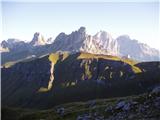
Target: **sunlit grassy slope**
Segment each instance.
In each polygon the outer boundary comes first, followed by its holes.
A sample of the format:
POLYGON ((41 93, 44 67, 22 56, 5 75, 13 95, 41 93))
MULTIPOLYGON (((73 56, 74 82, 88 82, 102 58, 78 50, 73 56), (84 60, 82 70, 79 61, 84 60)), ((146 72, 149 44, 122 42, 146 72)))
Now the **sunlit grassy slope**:
MULTIPOLYGON (((132 70, 136 73, 140 73, 141 71, 142 70, 138 67, 134 65, 138 63, 138 62, 134 60, 130 59, 117 57, 118 56, 104 55, 94 54, 81 52, 77 58, 77 60, 82 59, 101 59, 110 60, 117 61, 121 61, 128 64, 132 66, 132 70)), ((69 53, 65 52, 60 55, 59 53, 54 53, 50 54, 49 59, 50 61, 56 64, 56 63, 60 58, 62 62, 64 60, 69 56, 69 53)))
POLYGON ((118 56, 106 55, 101 55, 95 54, 85 53, 81 53, 78 57, 77 59, 97 59, 102 58, 108 60, 119 61, 123 61, 123 62, 128 64, 132 66, 132 70, 136 73, 138 73, 142 72, 140 68, 135 66, 133 66, 139 62, 136 61, 131 59, 116 57, 118 56))
MULTIPOLYGON (((116 56, 106 55, 102 55, 87 53, 82 52, 77 58, 78 59, 98 59, 102 58, 103 59, 117 61, 122 61, 132 66, 132 68, 135 73, 138 73, 142 71, 138 68, 139 67, 134 66, 137 62, 137 61, 129 59, 124 59, 116 56)), ((56 64, 58 60, 61 60, 62 61, 66 59, 70 54, 68 52, 64 52, 60 55, 59 53, 53 53, 49 55, 49 60, 55 64, 56 64)), ((8 62, 1 66, 5 66, 3 67, 8 68, 16 64, 17 63, 21 62, 25 62, 33 60, 35 58, 29 57, 16 61, 12 61, 8 62)), ((44 56, 46 56, 45 54, 44 56)), ((39 58, 41 58, 40 56, 39 58)))
MULTIPOLYGON (((129 64, 134 73, 138 73, 142 72, 140 68, 136 66, 134 66, 137 62, 133 60, 129 59, 126 58, 126 59, 115 56, 107 55, 102 55, 87 53, 82 52, 78 54, 77 54, 76 58, 72 57, 74 58, 70 57, 71 56, 73 55, 66 52, 62 52, 64 53, 54 53, 50 54, 48 58, 50 62, 51 61, 55 65, 58 61, 63 63, 63 61, 69 57, 70 62, 71 61, 78 60, 76 61, 81 60, 87 60, 85 59, 92 60, 97 60, 101 59, 108 60, 123 62, 126 64, 129 64)), ((84 73, 81 77, 81 80, 90 79, 93 77, 93 72, 90 70, 93 69, 90 62, 85 62, 84 65, 84 73)), ((63 84, 63 85, 68 86, 72 86, 74 84, 75 86, 76 82, 74 81, 70 82, 68 82, 63 84)), ((49 89, 42 87, 39 90, 39 92, 48 92, 49 90, 49 89)), ((104 79, 105 79, 105 76, 102 75, 102 76, 97 79, 101 79, 99 80, 104 79)), ((110 74, 110 78, 114 77, 113 76, 111 71, 110 74)), ((124 71, 120 71, 121 73, 121 77, 122 77, 124 73, 122 72, 124 71)), ((69 71, 69 70, 70 69, 66 70, 69 71)), ((65 74, 62 75, 65 76, 65 74)), ((109 66, 105 66, 107 67, 109 66)), ((107 69, 109 68, 105 68, 107 69)))

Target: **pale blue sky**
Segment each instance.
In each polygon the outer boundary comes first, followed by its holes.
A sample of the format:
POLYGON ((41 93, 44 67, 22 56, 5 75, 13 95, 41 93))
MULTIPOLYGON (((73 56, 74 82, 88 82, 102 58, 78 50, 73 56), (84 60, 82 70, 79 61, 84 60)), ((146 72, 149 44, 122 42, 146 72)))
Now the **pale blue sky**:
POLYGON ((2 2, 2 14, 3 35, 1 39, 16 38, 22 39, 30 41, 32 39, 34 32, 41 32, 45 38, 52 37, 56 37, 60 32, 64 32, 68 34, 77 29, 81 26, 85 26, 87 28, 87 32, 92 35, 101 30, 104 30, 110 33, 115 38, 122 34, 127 34, 133 38, 148 44, 153 47, 160 49, 158 44, 159 42, 159 34, 158 36, 159 31, 158 26, 159 28, 159 9, 158 2, 132 2, 128 3, 124 2, 110 2, 106 3, 102 2, 100 3, 95 2, 75 3, 71 2, 67 3, 66 2, 56 3, 55 2, 49 3, 37 3, 29 2, 25 3, 15 2, 2 2))

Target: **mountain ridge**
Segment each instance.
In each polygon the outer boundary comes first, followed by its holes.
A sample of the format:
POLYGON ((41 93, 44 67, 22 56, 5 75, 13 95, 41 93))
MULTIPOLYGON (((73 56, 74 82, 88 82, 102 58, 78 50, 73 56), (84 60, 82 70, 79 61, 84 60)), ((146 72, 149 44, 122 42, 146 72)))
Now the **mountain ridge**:
POLYGON ((137 94, 146 92, 149 88, 158 84, 159 84, 159 66, 160 62, 138 63, 129 59, 123 59, 115 56, 105 55, 101 55, 86 53, 76 53, 72 54, 64 53, 53 53, 41 58, 37 58, 33 60, 29 61, 23 61, 16 64, 8 68, 2 68, 2 106, 7 106, 35 108, 46 108, 51 107, 55 105, 68 102, 75 101, 87 100, 95 98, 104 98, 137 94), (62 97, 66 99, 61 99, 62 97))
MULTIPOLYGON (((70 34, 60 33, 53 41, 52 38, 46 39, 44 39, 43 35, 37 32, 34 35, 33 39, 29 42, 25 42, 21 41, 15 43, 13 38, 13 42, 9 42, 8 40, 1 43, 2 61, 7 62, 5 61, 10 61, 10 59, 13 55, 14 54, 19 54, 19 52, 25 54, 25 52, 29 53, 24 57, 28 57, 33 55, 38 56, 46 54, 49 54, 53 52, 62 51, 66 51, 75 53, 76 52, 86 52, 96 54, 112 55, 117 56, 123 57, 126 56, 130 56, 130 58, 141 61, 159 61, 160 55, 160 51, 156 49, 152 48, 145 44, 141 43, 136 40, 132 39, 128 36, 121 35, 115 39, 113 39, 111 35, 108 32, 104 31, 100 31, 95 34, 96 35, 91 35, 87 34, 86 29, 85 27, 80 27, 78 30, 74 31, 70 34)), ((20 58, 15 57, 15 61, 16 60, 20 58)))

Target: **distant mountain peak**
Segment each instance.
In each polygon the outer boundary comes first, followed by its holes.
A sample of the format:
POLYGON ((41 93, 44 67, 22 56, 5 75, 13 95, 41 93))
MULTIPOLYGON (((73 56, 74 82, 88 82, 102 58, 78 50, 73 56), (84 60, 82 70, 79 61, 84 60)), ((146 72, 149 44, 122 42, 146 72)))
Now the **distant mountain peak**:
POLYGON ((102 31, 100 31, 94 35, 95 38, 104 40, 109 39, 114 39, 112 37, 108 32, 104 31, 100 30, 102 31))
POLYGON ((126 34, 122 35, 121 35, 117 38, 124 38, 122 39, 126 38, 124 39, 130 39, 130 36, 126 34))
POLYGON ((84 34, 86 33, 86 28, 84 27, 80 27, 78 30, 79 33, 84 34))
POLYGON ((125 56, 128 55, 129 55, 134 59, 142 61, 152 61, 156 60, 158 61, 160 60, 159 55, 160 57, 159 53, 160 54, 159 50, 157 50, 148 46, 149 45, 139 42, 138 40, 132 39, 127 35, 127 36, 125 35, 121 35, 123 36, 119 36, 117 39, 119 52, 120 54, 125 56))
POLYGON ((33 46, 37 46, 46 45, 47 44, 47 40, 46 42, 44 38, 39 32, 36 32, 33 37, 32 41, 29 43, 33 46))
POLYGON ((8 49, 14 49, 18 46, 24 44, 25 44, 25 42, 18 39, 11 38, 7 40, 3 40, 1 43, 1 47, 5 49, 7 48, 8 49))

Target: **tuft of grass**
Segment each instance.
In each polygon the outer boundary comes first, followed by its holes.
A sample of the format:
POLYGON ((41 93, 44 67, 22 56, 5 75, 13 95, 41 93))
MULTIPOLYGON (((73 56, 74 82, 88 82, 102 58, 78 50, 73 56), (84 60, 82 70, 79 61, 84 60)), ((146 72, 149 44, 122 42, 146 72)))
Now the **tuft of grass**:
POLYGON ((48 92, 50 90, 48 88, 42 87, 37 91, 40 92, 48 92))
POLYGON ((68 52, 64 52, 63 55, 62 61, 66 59, 69 55, 69 53, 68 52))
POLYGON ((130 65, 131 65, 132 69, 134 73, 141 73, 142 72, 140 68, 134 65, 138 63, 137 61, 130 59, 118 58, 120 57, 109 55, 101 55, 97 54, 85 53, 81 53, 78 57, 77 59, 97 59, 102 58, 107 60, 120 61, 124 62, 130 65))
POLYGON ((138 62, 134 60, 130 59, 121 59, 121 61, 126 63, 130 65, 131 66, 134 73, 141 73, 142 71, 139 67, 135 66, 138 62))
POLYGON ((9 68, 13 66, 13 65, 17 63, 18 62, 8 62, 4 64, 5 69, 6 68, 9 68))
POLYGON ((56 64, 59 59, 59 54, 57 53, 53 53, 49 55, 49 59, 52 63, 56 64))
POLYGON ((88 79, 91 79, 92 75, 92 74, 89 69, 89 66, 86 62, 85 65, 85 73, 88 79))
POLYGON ((134 72, 135 73, 141 73, 142 71, 140 68, 133 65, 131 65, 132 69, 134 72))
POLYGON ((125 58, 121 58, 122 61, 131 65, 134 65, 138 63, 138 61, 131 59, 125 58))

